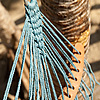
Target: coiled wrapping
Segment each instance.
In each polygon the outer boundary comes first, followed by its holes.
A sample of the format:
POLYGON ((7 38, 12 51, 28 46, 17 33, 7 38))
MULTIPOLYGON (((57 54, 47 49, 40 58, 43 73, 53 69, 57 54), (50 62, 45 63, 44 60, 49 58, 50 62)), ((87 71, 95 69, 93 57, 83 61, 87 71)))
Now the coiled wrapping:
MULTIPOLYGON (((41 0, 42 8, 41 6, 42 10, 41 8, 42 11, 49 20, 55 25, 68 40, 74 45, 77 43, 82 43, 84 47, 85 57, 87 60, 87 55, 89 47, 90 33, 90 5, 89 0, 41 0)), ((83 78, 86 83, 85 77, 87 76, 87 75, 85 71, 83 73, 83 78)), ((70 46, 63 40, 63 41, 70 49, 70 46)), ((81 97, 81 95, 82 94, 78 93, 78 97, 81 97)), ((56 84, 56 81, 54 78, 55 82, 56 84)), ((62 82, 63 84, 63 80, 62 78, 62 82)))
MULTIPOLYGON (((42 11, 47 17, 64 35, 74 46, 77 43, 82 43, 84 45, 85 51, 85 57, 86 57, 88 50, 89 45, 90 31, 90 18, 89 13, 90 15, 90 9, 89 0, 41 0, 42 7, 42 11)), ((63 41, 67 44, 65 45, 68 45, 65 41, 63 41)))

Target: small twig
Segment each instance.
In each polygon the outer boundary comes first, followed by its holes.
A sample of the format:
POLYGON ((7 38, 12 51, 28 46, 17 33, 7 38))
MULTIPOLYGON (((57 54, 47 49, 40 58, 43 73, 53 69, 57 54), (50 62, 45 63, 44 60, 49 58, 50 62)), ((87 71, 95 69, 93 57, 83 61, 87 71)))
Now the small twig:
POLYGON ((26 0, 24 0, 25 5, 28 6, 28 1, 26 0))
MULTIPOLYGON (((8 94, 8 98, 12 100, 16 99, 15 98, 15 96, 10 94, 8 94)), ((18 100, 21 100, 19 97, 18 100)))

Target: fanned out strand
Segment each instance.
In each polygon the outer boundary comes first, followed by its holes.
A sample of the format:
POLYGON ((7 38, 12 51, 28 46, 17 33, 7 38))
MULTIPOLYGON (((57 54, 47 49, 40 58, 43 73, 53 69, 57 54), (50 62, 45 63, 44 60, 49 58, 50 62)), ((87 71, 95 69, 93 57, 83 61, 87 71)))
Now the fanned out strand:
POLYGON ((15 98, 15 100, 17 100, 19 95, 21 83, 22 75, 24 67, 25 59, 26 52, 27 48, 28 36, 28 34, 26 34, 25 39, 23 52, 22 62, 21 69, 20 78, 19 79, 18 86, 15 98))
MULTIPOLYGON (((79 86, 79 91, 82 95, 84 100, 90 100, 91 97, 91 100, 93 100, 93 93, 95 85, 95 81, 98 85, 100 85, 99 81, 98 83, 93 72, 89 63, 85 60, 84 59, 85 68, 83 69, 89 78, 90 83, 90 87, 86 84, 83 78, 81 79, 80 88, 79 86), (85 94, 83 92, 84 90, 85 94), (87 91, 88 89, 88 93, 87 91), (92 75, 91 76, 91 74, 92 74, 92 75), (93 76, 93 77, 92 78, 92 76, 93 76)), ((77 95, 75 99, 76 100, 78 100, 77 95)))

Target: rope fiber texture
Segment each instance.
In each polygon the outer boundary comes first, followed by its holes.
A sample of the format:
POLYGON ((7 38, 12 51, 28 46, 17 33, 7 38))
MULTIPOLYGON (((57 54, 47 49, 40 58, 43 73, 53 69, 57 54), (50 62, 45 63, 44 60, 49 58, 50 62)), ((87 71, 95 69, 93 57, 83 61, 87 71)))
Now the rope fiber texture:
MULTIPOLYGON (((68 83, 72 89, 73 88, 67 75, 69 72, 75 81, 75 78, 63 57, 65 57, 68 61, 75 69, 77 72, 77 69, 70 57, 69 54, 73 57, 74 57, 77 62, 78 63, 79 63, 78 59, 74 56, 73 52, 63 43, 62 39, 63 39, 74 49, 75 49, 78 54, 80 54, 79 52, 64 36, 45 16, 39 9, 38 5, 36 0, 32 0, 29 2, 26 0, 25 1, 26 18, 22 33, 19 43, 18 48, 16 52, 15 59, 13 63, 12 67, 8 81, 3 100, 7 100, 7 99, 11 85, 13 79, 16 66, 20 52, 22 44, 23 39, 24 41, 24 45, 22 61, 21 70, 20 76, 16 93, 15 98, 15 100, 17 100, 19 95, 21 83, 22 75, 24 67, 25 60, 27 47, 27 44, 29 44, 30 62, 29 82, 29 100, 58 100, 57 98, 58 96, 56 92, 57 92, 55 86, 53 82, 53 75, 55 76, 57 81, 59 85, 60 90, 62 95, 62 99, 64 100, 64 96, 62 83, 60 78, 59 77, 58 72, 62 76, 66 84, 68 96, 69 96, 68 87, 68 83), (54 28, 56 31, 56 32, 53 30, 54 28), (58 34, 55 33, 57 32, 58 34), (67 69, 67 74, 66 72, 67 69), (51 98, 53 97, 54 99, 51 98)), ((86 69, 84 69, 87 74, 88 75, 90 80, 91 88, 89 88, 86 84, 82 78, 79 89, 80 92, 83 96, 85 100, 89 100, 89 96, 91 95, 91 100, 93 100, 93 92, 96 80, 91 68, 91 67, 86 60, 84 62, 86 66, 86 69), (90 72, 91 72, 94 78, 94 80, 91 76, 90 72), (84 90, 85 94, 84 96, 83 92, 84 90), (89 92, 86 91, 87 88, 89 92)), ((78 96, 76 96, 75 100, 78 100, 78 96)))
MULTIPOLYGON (((85 55, 85 59, 87 56, 89 46, 90 34, 90 5, 89 1, 91 0, 41 0, 41 9, 42 11, 49 20, 58 28, 61 32, 71 43, 71 44, 75 45, 77 43, 82 43, 84 47, 85 51, 84 49, 85 55)), ((68 45, 66 41, 64 39, 63 42, 67 45, 68 45)), ((69 46, 70 48, 70 45, 69 46)))

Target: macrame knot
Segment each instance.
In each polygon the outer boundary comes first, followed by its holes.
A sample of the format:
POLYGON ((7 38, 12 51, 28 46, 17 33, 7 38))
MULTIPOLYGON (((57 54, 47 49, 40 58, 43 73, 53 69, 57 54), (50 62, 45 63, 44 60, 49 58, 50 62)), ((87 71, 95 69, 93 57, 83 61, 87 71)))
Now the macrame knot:
POLYGON ((38 34, 37 36, 36 34, 34 41, 36 42, 37 46, 35 46, 41 50, 44 49, 43 35, 42 34, 38 34))
POLYGON ((37 4, 37 0, 31 0, 31 2, 30 2, 26 0, 24 0, 25 4, 25 6, 26 6, 31 10, 33 10, 34 9, 36 4, 37 4))
MULTIPOLYGON (((37 20, 36 22, 34 22, 33 26, 35 29, 40 27, 42 23, 41 19, 37 20)), ((32 18, 32 23, 34 21, 32 18)))
POLYGON ((34 1, 29 2, 26 0, 25 0, 25 4, 26 16, 27 14, 29 18, 29 15, 31 19, 32 17, 31 21, 32 23, 36 23, 40 17, 41 16, 38 5, 36 0, 34 1))
POLYGON ((38 46, 40 50, 42 50, 44 46, 43 47, 43 42, 39 42, 38 46))
MULTIPOLYGON (((42 31, 42 27, 37 27, 39 28, 35 28, 33 31, 33 33, 36 37, 36 35, 40 35, 40 34, 42 31)), ((34 24, 33 25, 34 27, 34 24)))

